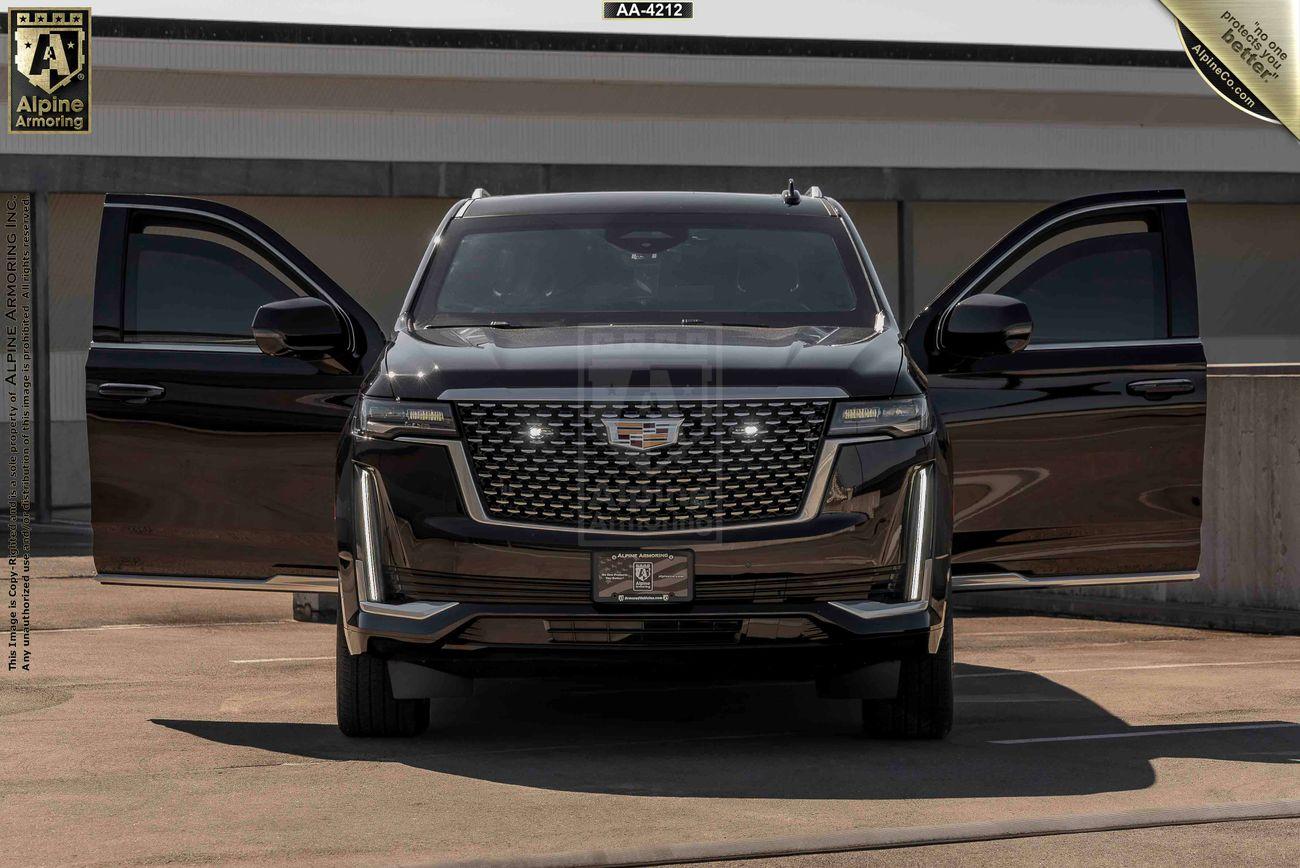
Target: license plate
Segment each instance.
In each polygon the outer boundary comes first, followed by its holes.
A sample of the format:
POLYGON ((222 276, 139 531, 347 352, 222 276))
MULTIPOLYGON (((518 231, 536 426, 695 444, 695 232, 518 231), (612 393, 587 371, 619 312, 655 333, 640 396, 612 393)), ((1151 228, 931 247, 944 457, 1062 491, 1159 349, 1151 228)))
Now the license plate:
POLYGON ((690 602, 693 598, 693 551, 648 550, 644 551, 606 551, 593 553, 593 598, 595 602, 640 605, 690 602))

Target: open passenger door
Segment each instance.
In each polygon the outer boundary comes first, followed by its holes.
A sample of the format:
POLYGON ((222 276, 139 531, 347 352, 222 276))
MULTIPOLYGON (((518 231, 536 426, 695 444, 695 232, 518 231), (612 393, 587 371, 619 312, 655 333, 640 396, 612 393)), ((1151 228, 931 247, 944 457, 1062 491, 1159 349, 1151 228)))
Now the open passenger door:
POLYGON ((337 546, 333 515, 338 439, 364 374, 378 359, 385 339, 374 319, 323 272, 273 230, 248 215, 225 205, 178 196, 110 196, 105 199, 98 252, 93 337, 86 368, 94 556, 101 580, 110 583, 334 592, 337 586, 337 546), (308 305, 338 343, 315 360, 263 353, 255 341, 251 324, 264 304, 308 305))
POLYGON ((1196 579, 1200 549, 1202 462, 1206 403, 1205 358, 1198 332, 1196 284, 1186 200, 1182 191, 1163 190, 1090 196, 1055 205, 1024 222, 973 263, 918 316, 905 337, 909 353, 926 378, 929 394, 951 440, 954 475, 954 589, 995 589, 1196 579), (986 329, 991 320, 1004 323, 1006 341, 976 347, 969 337, 986 329), (1024 347, 1023 313, 1027 309, 1033 331, 1024 347))

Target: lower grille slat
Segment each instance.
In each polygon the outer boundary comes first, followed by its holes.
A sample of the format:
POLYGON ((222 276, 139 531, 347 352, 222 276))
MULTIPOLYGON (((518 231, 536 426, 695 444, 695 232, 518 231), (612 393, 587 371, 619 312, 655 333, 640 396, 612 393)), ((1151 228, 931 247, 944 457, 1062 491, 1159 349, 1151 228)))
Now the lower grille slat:
POLYGON ((673 647, 783 643, 812 644, 827 641, 828 635, 820 626, 803 617, 701 618, 599 619, 551 620, 535 618, 503 617, 477 618, 450 640, 449 645, 461 647, 539 645, 603 645, 673 647))
POLYGON ((794 518, 802 507, 829 413, 830 400, 793 400, 562 403, 510 402, 457 402, 456 407, 473 472, 485 512, 494 519, 580 529, 637 532, 692 530, 794 518), (538 439, 529 438, 529 428, 541 429, 538 439))
MULTIPOLYGON (((812 602, 834 600, 890 600, 899 590, 898 568, 888 568, 877 572, 836 575, 757 577, 695 576, 695 602, 757 602, 761 603, 812 602)), ((592 587, 589 577, 566 579, 524 577, 463 576, 447 573, 418 572, 401 570, 393 576, 397 595, 413 601, 543 604, 587 604, 592 602, 592 587)))

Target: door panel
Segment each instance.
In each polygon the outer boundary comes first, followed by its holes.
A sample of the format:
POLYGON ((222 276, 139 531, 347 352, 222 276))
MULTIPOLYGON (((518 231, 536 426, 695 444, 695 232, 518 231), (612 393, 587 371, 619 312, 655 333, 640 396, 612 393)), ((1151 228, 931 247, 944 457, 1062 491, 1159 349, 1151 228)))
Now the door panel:
POLYGON ((1184 204, 1176 190, 1094 197, 1056 206, 1025 223, 974 264, 920 315, 907 336, 909 351, 927 379, 929 393, 951 439, 954 471, 954 583, 960 587, 1013 587, 1192 577, 1198 567, 1205 404, 1205 360, 1196 331, 1195 290, 1184 204), (945 354, 939 332, 945 312, 966 295, 989 290, 1020 297, 1033 313, 1037 301, 1046 333, 1039 339, 1036 320, 1029 347, 1017 353, 972 360, 945 354), (1084 228, 1088 238, 1069 242, 1068 232, 1084 228), (1134 219, 1147 224, 1144 233, 1130 232, 1134 219))
POLYGON ((337 558, 333 520, 334 478, 338 439, 363 375, 377 358, 384 339, 373 319, 272 230, 240 212, 216 204, 173 197, 111 197, 106 201, 97 278, 95 336, 86 367, 95 557, 99 573, 151 584, 224 586, 221 581, 193 582, 192 578, 241 580, 249 585, 288 590, 321 585, 291 576, 334 576, 337 558), (349 353, 331 365, 263 355, 251 341, 251 320, 257 305, 284 295, 315 295, 333 302, 349 323, 353 337, 349 353))

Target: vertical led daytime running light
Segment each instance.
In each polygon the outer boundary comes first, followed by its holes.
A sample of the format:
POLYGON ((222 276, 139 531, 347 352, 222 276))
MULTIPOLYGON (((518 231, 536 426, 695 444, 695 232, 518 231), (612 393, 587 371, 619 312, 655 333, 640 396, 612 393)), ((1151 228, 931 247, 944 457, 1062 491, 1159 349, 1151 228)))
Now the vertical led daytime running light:
POLYGON ((931 518, 931 480, 934 465, 929 464, 917 471, 911 487, 911 500, 906 590, 906 600, 915 601, 922 599, 926 563, 929 558, 928 541, 931 518))
POLYGON ((367 468, 358 467, 356 477, 356 499, 359 522, 357 532, 360 554, 357 579, 358 592, 363 601, 383 602, 382 579, 382 565, 380 561, 380 548, 378 538, 379 526, 377 510, 377 488, 373 471, 367 468))

